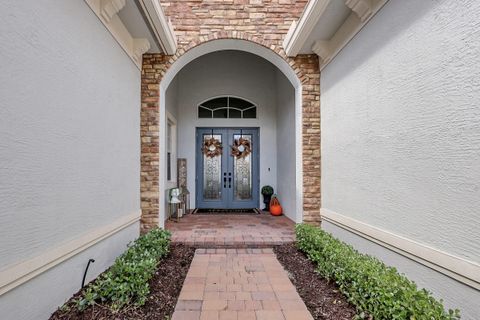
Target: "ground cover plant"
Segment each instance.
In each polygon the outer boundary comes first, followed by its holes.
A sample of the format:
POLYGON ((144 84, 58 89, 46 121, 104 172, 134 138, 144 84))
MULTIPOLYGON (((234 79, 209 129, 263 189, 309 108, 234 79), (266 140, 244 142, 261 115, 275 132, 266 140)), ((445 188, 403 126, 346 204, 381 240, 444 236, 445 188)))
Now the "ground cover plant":
POLYGON ((149 286, 148 282, 152 277, 161 258, 168 254, 170 239, 170 232, 159 229, 154 229, 146 234, 141 236, 133 242, 123 254, 116 259, 114 265, 104 273, 85 289, 82 297, 77 300, 77 307, 81 310, 100 301, 103 303, 108 303, 113 310, 118 310, 127 304, 131 304, 139 306, 143 305, 149 293, 149 286))
POLYGON ((340 290, 357 309, 358 317, 365 318, 369 315, 375 319, 446 320, 460 319, 459 310, 450 310, 446 311, 441 301, 437 301, 427 290, 417 288, 416 284, 397 272, 395 268, 387 266, 379 260, 371 256, 362 254, 350 246, 335 238, 330 234, 316 227, 308 225, 298 225, 296 229, 297 245, 299 249, 306 253, 309 259, 316 263, 319 274, 325 278, 336 282, 340 290))
POLYGON ((117 310, 113 310, 110 304, 99 301, 89 306, 82 311, 78 309, 78 300, 83 297, 83 291, 81 290, 70 299, 65 305, 60 308, 51 316, 50 320, 96 320, 100 319, 117 320, 135 319, 139 320, 146 319, 168 319, 172 316, 176 304, 184 281, 194 255, 195 249, 181 244, 170 244, 168 254, 162 258, 158 264, 157 268, 149 282, 149 293, 145 299, 145 302, 141 307, 134 304, 128 304, 117 310))

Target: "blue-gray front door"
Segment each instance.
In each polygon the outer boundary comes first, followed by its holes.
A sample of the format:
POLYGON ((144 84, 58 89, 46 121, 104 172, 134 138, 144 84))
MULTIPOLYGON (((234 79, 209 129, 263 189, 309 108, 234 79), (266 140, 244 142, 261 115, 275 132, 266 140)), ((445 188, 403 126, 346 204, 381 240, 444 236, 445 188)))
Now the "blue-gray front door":
POLYGON ((258 128, 197 128, 196 149, 196 207, 203 209, 238 209, 257 208, 259 204, 259 133, 258 128), (232 154, 232 146, 239 143, 240 139, 247 140, 250 144, 251 152, 240 156, 232 154), (214 138, 221 144, 222 151, 217 153, 215 147, 211 147, 211 154, 207 155, 203 152, 205 142, 214 138))

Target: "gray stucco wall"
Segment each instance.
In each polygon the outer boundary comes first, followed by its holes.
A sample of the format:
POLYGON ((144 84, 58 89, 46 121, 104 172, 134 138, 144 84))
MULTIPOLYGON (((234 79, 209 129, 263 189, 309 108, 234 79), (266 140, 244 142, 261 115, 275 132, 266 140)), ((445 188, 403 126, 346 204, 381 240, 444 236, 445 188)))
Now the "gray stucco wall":
POLYGON ((83 1, 52 1, 31 2, 15 1, 3 1, 0 5, 2 31, 0 35, 1 51, 0 98, 0 235, 2 245, 0 251, 0 268, 37 254, 100 225, 104 225, 139 209, 139 94, 140 72, 83 1))
POLYGON ((480 36, 478 20, 480 13, 480 2, 476 1, 390 1, 323 71, 321 76, 322 150, 322 203, 323 207, 469 260, 480 262, 480 120, 480 36))
MULTIPOLYGON (((390 1, 321 73, 322 181, 322 207, 470 261, 480 262, 480 107, 480 36, 478 18, 480 14, 480 3, 476 1, 390 1)), ((475 319, 480 315, 478 293, 417 264, 412 263, 400 269, 452 305, 461 307, 466 319, 475 319)), ((389 261, 396 266, 402 266, 401 257, 392 257, 389 261)), ((349 239, 357 247, 361 245, 359 239, 349 239)), ((373 254, 384 256, 379 250, 370 249, 373 254)))
POLYGON ((166 91, 166 95, 165 99, 166 103, 166 108, 169 113, 176 119, 178 118, 178 112, 177 114, 178 106, 178 77, 175 77, 170 84, 167 90, 166 91))
MULTIPOLYGON (((0 66, 0 271, 13 264, 41 254, 96 228, 110 224, 121 217, 139 210, 139 132, 140 72, 89 8, 84 1, 44 1, 1 1, 0 6, 1 43, 0 66)), ((34 298, 33 292, 39 293, 32 302, 0 296, 2 305, 5 300, 29 306, 31 310, 14 319, 45 318, 45 307, 54 310, 61 294, 67 299, 73 292, 69 282, 52 281, 47 287, 43 276, 22 286, 22 296, 34 298), (35 317, 35 308, 42 306, 42 313, 35 317)), ((135 232, 126 230, 117 240, 114 251, 105 250, 97 259, 98 270, 92 270, 92 276, 110 263, 126 244, 138 234, 138 227, 135 232)), ((76 291, 82 279, 78 273, 87 261, 76 261, 59 265, 53 274, 59 279, 71 279, 76 291)), ((92 248, 89 252, 94 255, 99 252, 92 248)))

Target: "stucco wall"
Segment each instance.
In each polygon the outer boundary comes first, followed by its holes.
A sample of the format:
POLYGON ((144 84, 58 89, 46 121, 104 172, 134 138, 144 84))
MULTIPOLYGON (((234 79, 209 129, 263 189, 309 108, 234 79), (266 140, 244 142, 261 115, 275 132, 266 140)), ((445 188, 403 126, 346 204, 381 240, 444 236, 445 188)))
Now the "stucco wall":
POLYGON ((281 72, 277 70, 276 75, 276 102, 277 110, 276 114, 277 138, 277 187, 275 191, 278 195, 285 214, 294 221, 296 221, 296 167, 295 163, 296 158, 295 151, 296 136, 295 123, 295 92, 293 87, 281 72))
POLYGON ((429 2, 407 1, 391 1, 322 73, 322 189, 323 207, 408 237, 471 260, 480 261, 480 222, 478 218, 480 203, 480 110, 477 105, 480 98, 480 35, 477 22, 480 11, 480 2, 467 0, 463 4, 447 1, 429 2))
POLYGON ((165 105, 167 110, 175 119, 178 118, 178 111, 177 113, 178 107, 178 77, 175 77, 170 84, 167 90, 166 91, 165 105))
MULTIPOLYGON (((323 71, 321 76, 322 172, 322 206, 328 209, 471 261, 480 262, 480 221, 479 217, 480 197, 480 110, 477 105, 480 98, 480 37, 478 20, 480 5, 479 1, 390 1, 323 71)), ((449 299, 458 294, 452 291, 443 297, 449 299)), ((425 284, 435 284, 430 278, 425 284)))
MULTIPOLYGON (((203 56, 193 61, 178 73, 178 119, 178 157, 187 159, 188 173, 188 187, 191 193, 191 206, 195 208, 195 131, 197 127, 260 127, 260 187, 268 183, 276 188, 277 171, 276 140, 276 92, 275 67, 265 60, 252 54, 238 51, 220 51, 203 56), (197 105, 210 98, 224 95, 229 95, 242 97, 257 104, 257 119, 198 119, 197 105)), ((170 104, 167 99, 166 105, 170 104)))
MULTIPOLYGON (((2 1, 0 5, 1 42, 0 65, 0 269, 48 251, 95 228, 110 224, 119 218, 139 210, 139 149, 140 72, 118 45, 84 1, 2 1)), ((38 296, 46 307, 49 303, 51 291, 57 291, 67 298, 72 292, 71 287, 57 282, 43 288, 43 295, 38 296)), ((75 283, 75 291, 79 287, 82 275, 59 266, 75 283)), ((98 265, 103 266, 105 261, 111 262, 118 251, 105 252, 99 258, 98 265)), ((129 234, 118 243, 123 245, 133 237, 129 234)), ((83 269, 86 261, 80 261, 76 270, 83 269)), ((28 301, 15 301, 28 306, 28 301)), ((52 312, 56 305, 49 305, 52 312)))

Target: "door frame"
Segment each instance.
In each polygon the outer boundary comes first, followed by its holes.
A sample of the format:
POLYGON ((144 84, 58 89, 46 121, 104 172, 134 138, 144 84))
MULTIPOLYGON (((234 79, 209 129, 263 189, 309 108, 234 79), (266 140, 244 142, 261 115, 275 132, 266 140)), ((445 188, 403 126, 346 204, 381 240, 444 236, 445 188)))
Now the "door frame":
MULTIPOLYGON (((253 200, 251 200, 254 204, 254 208, 259 208, 260 202, 260 127, 256 126, 243 126, 227 127, 223 126, 219 127, 212 126, 212 127, 203 127, 195 127, 195 203, 195 207, 199 209, 199 204, 203 188, 200 184, 201 179, 198 177, 201 173, 203 158, 199 153, 201 152, 200 148, 202 140, 199 132, 203 130, 243 130, 245 131, 254 130, 255 137, 253 139, 257 142, 254 143, 252 153, 256 156, 252 158, 252 196, 253 200)), ((236 202, 232 199, 231 203, 232 207, 228 209, 243 209, 250 208, 250 206, 242 206, 240 202, 236 202)), ((220 206, 218 205, 213 205, 211 209, 221 209, 226 206, 222 204, 220 206)), ((227 163, 227 159, 222 159, 222 178, 225 167, 224 169, 223 165, 227 163)), ((227 140, 227 145, 222 147, 225 149, 230 150, 230 141, 227 140)), ((232 172, 232 178, 234 179, 234 175, 232 172)), ((232 185, 236 182, 233 180, 232 185)))

